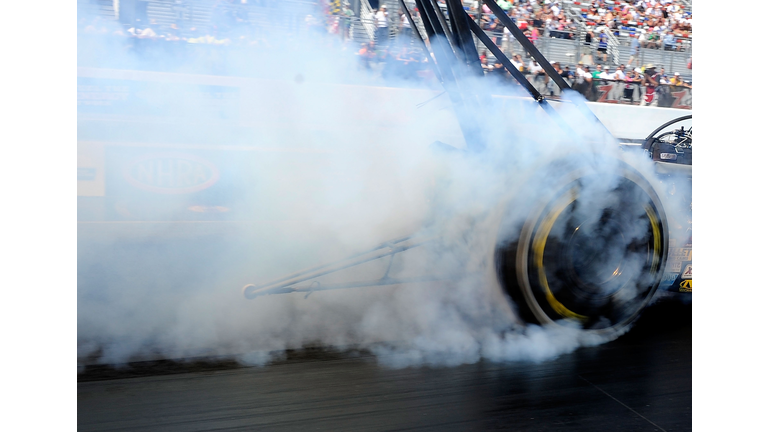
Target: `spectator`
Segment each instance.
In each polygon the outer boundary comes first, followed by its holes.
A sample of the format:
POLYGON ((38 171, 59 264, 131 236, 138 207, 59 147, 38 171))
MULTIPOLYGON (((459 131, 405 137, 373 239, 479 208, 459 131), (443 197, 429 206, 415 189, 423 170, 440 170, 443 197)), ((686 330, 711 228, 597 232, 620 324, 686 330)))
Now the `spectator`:
POLYGON ((656 91, 655 98, 657 106, 662 107, 671 107, 674 102, 674 98, 671 93, 671 89, 668 82, 661 83, 657 86, 656 91))
POLYGON ((533 75, 533 84, 544 83, 544 84, 548 83, 548 76, 542 66, 540 66, 536 60, 532 59, 529 64, 529 73, 533 75))
POLYGON ((670 81, 669 84, 671 85, 680 86, 684 83, 683 82, 678 72, 675 72, 673 77, 670 81))
POLYGON ((660 48, 661 43, 659 34, 657 33, 655 29, 653 31, 649 31, 646 38, 646 48, 651 48, 656 49, 660 48))
POLYGON ((591 86, 591 75, 588 70, 588 66, 583 65, 583 63, 579 62, 576 69, 574 76, 575 81, 572 88, 586 97, 590 91, 589 89, 591 86))
POLYGON ((487 74, 490 78, 498 83, 502 83, 507 81, 508 73, 499 60, 496 60, 493 66, 488 70, 487 74))
POLYGON ((598 40, 598 46, 597 50, 602 57, 603 63, 607 62, 608 37, 605 31, 601 31, 598 40))
POLYGON ((668 84, 668 78, 663 67, 661 67, 659 73, 659 83, 662 84, 668 84))
POLYGON ((676 42, 674 34, 670 31, 668 31, 663 41, 664 46, 664 50, 669 51, 673 51, 677 50, 676 47, 676 42))
POLYGON ((364 69, 371 69, 371 60, 375 55, 374 46, 374 42, 372 41, 367 44, 365 43, 362 44, 360 49, 357 54, 361 65, 364 69))
POLYGON ((578 82, 583 81, 585 72, 583 62, 579 61, 577 65, 575 71, 574 76, 578 82))
POLYGON ((492 70, 494 66, 489 64, 488 61, 487 57, 481 57, 480 62, 481 62, 481 66, 483 70, 486 74, 492 70))
POLYGON ((573 79, 574 77, 573 71, 570 70, 569 66, 565 66, 561 73, 560 74, 561 77, 565 79, 573 79))
POLYGON ((400 33, 402 37, 406 40, 410 39, 412 35, 412 29, 409 21, 405 11, 403 11, 400 16, 400 33))
POLYGON ((543 26, 544 22, 542 19, 543 9, 538 9, 534 14, 534 18, 532 24, 534 29, 540 28, 543 26))
POLYGON ((642 79, 639 68, 636 68, 628 74, 625 79, 626 84, 624 90, 624 99, 632 102, 634 98, 634 93, 637 85, 641 83, 642 79))
POLYGON ((603 71, 598 75, 599 79, 606 80, 612 80, 613 78, 613 73, 610 72, 610 67, 606 66, 603 71))
POLYGON ((657 105, 658 101, 655 97, 655 91, 659 84, 659 76, 658 72, 656 72, 654 64, 649 64, 645 66, 645 70, 644 75, 642 81, 642 85, 646 86, 646 92, 645 97, 641 104, 642 105, 657 105))
POLYGON ((640 46, 640 42, 636 34, 632 33, 630 36, 630 56, 628 61, 627 66, 631 66, 638 54, 640 46))
POLYGON ((594 72, 590 71, 590 67, 588 65, 584 65, 583 69, 583 73, 584 83, 582 87, 582 93, 587 100, 593 100, 594 88, 593 90, 594 80, 594 72))
POLYGON ((531 59, 528 66, 529 73, 534 75, 535 78, 538 78, 538 75, 543 74, 545 74, 542 67, 538 63, 535 59, 531 59))
POLYGON ((348 41, 351 37, 351 31, 352 21, 354 17, 354 11, 350 7, 348 3, 344 2, 342 6, 341 14, 340 19, 340 29, 343 41, 348 41))
POLYGON ((675 72, 673 77, 670 81, 670 85, 679 86, 689 88, 691 88, 691 85, 680 78, 680 74, 677 72, 675 72))
POLYGON ((557 75, 562 76, 563 70, 559 62, 555 62, 551 64, 555 70, 557 74, 557 75))
POLYGON ((558 31, 558 27, 559 23, 553 19, 549 18, 546 19, 544 28, 545 28, 547 34, 552 37, 562 38, 562 34, 558 31))
POLYGON ((626 78, 625 69, 625 65, 621 64, 616 70, 610 79, 616 80, 619 81, 624 81, 626 78))
POLYGON ((594 36, 591 30, 587 30, 586 34, 585 35, 585 45, 587 46, 591 46, 593 39, 594 36))
POLYGON ((598 64, 595 70, 591 72, 591 76, 593 80, 596 80, 600 78, 600 74, 603 72, 602 69, 602 65, 598 64))
POLYGON ((375 15, 376 25, 377 25, 376 36, 375 38, 378 44, 381 45, 385 44, 388 39, 389 35, 389 31, 388 14, 387 10, 386 5, 382 5, 379 9, 375 15))
POLYGON ((523 72, 524 70, 524 63, 522 58, 520 54, 515 54, 511 60, 511 62, 519 71, 523 72))
POLYGON ((528 29, 528 22, 525 18, 521 17, 516 21, 516 25, 520 28, 520 30, 524 31, 528 29))
POLYGON ((498 19, 494 18, 488 24, 486 28, 487 32, 491 33, 490 37, 497 46, 500 45, 500 37, 497 33, 502 32, 503 25, 499 21, 498 19))

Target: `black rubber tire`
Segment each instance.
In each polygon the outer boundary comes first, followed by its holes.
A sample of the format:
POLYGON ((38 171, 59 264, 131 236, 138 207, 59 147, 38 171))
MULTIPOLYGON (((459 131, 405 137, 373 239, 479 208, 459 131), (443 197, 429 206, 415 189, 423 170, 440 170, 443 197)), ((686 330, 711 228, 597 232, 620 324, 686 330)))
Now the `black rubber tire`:
POLYGON ((503 291, 514 301, 520 318, 529 323, 563 325, 605 334, 619 334, 629 327, 652 298, 661 280, 666 263, 668 242, 666 217, 659 196, 646 178, 625 162, 605 156, 594 156, 589 158, 571 157, 553 161, 528 180, 522 190, 539 193, 525 193, 509 203, 502 216, 494 254, 496 274, 503 291))

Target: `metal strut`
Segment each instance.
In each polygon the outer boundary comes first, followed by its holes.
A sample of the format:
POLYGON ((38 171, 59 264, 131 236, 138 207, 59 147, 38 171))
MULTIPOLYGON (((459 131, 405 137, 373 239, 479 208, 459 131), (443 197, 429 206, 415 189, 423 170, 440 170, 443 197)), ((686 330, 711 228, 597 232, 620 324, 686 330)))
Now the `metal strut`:
MULTIPOLYGON (((565 93, 574 92, 544 56, 507 15, 494 0, 483 0, 499 20, 511 33, 522 46, 542 67, 547 74, 558 86, 565 93)), ((615 139, 608 129, 604 125, 586 105, 580 98, 573 98, 572 100, 579 111, 588 119, 597 124, 606 135, 615 141, 615 139)), ((515 78, 522 84, 519 78, 515 78)))
POLYGON ((389 277, 394 255, 435 241, 439 237, 417 238, 414 235, 385 242, 369 250, 361 252, 344 259, 300 271, 259 286, 248 284, 243 287, 243 295, 248 299, 266 295, 305 292, 310 293, 316 291, 361 287, 390 285, 440 280, 440 278, 429 276, 398 279, 389 277), (300 286, 299 284, 336 272, 366 263, 375 260, 387 257, 391 257, 384 275, 377 279, 349 283, 324 285, 317 281, 313 281, 308 285, 300 286))

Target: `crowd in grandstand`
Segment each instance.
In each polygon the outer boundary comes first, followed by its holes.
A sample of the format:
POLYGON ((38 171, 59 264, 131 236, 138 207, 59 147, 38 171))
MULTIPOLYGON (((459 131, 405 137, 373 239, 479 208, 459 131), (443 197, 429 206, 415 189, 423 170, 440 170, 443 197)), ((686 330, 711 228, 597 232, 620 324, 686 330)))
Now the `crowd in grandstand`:
POLYGON ((586 4, 586 11, 583 15, 587 22, 597 26, 603 25, 615 30, 624 30, 646 36, 643 42, 643 47, 654 48, 660 48, 668 34, 678 38, 690 38, 692 34, 692 13, 686 10, 685 4, 679 0, 657 0, 619 1, 613 2, 596 0, 586 4))
MULTIPOLYGON (((537 1, 512 1, 502 0, 497 3, 526 35, 534 43, 546 32, 549 36, 567 39, 573 39, 578 27, 565 13, 558 1, 553 3, 549 0, 537 1)), ((509 33, 484 3, 482 9, 481 19, 484 24, 484 29, 489 32, 502 32, 504 39, 508 37, 509 33)), ((470 9, 470 16, 477 12, 470 9)))
MULTIPOLYGON (((633 66, 639 48, 680 49, 679 37, 690 38, 692 17, 680 0, 596 1, 583 4, 577 1, 543 0, 497 0, 498 4, 535 45, 543 37, 570 39, 578 37, 578 24, 571 18, 582 19, 600 30, 597 35, 587 31, 586 43, 594 43, 605 65, 606 55, 605 28, 628 35, 630 39, 631 57, 627 63, 611 70, 609 66, 596 65, 592 71, 589 65, 574 65, 575 70, 555 64, 560 74, 574 83, 574 87, 590 98, 594 81, 603 80, 620 81, 629 84, 638 83, 650 88, 662 85, 688 85, 680 80, 679 73, 668 74, 662 69, 651 78, 644 65, 633 66), (575 8, 583 12, 579 17, 566 12, 566 7, 575 8)), ((212 45, 269 46, 268 38, 249 18, 246 1, 218 0, 214 3, 206 26, 191 26, 190 21, 183 19, 183 0, 176 0, 177 19, 163 25, 146 16, 139 16, 129 24, 98 17, 82 17, 78 23, 78 33, 85 35, 111 35, 129 39, 212 45)), ((420 79, 430 75, 431 69, 428 60, 419 43, 415 43, 410 22, 402 9, 391 14, 383 3, 374 13, 375 38, 355 49, 362 68, 378 70, 382 76, 420 79)), ((515 66, 533 81, 551 85, 541 66, 529 58, 529 53, 514 53, 512 47, 513 36, 483 2, 465 2, 467 11, 505 52, 515 66)), ((319 1, 317 13, 305 15, 302 25, 305 31, 335 34, 343 44, 351 43, 350 27, 355 15, 347 1, 339 0, 319 1)), ((505 82, 514 82, 498 60, 492 60, 482 51, 481 63, 485 73, 505 82)), ((418 8, 412 8, 412 17, 418 25, 421 19, 418 8)))

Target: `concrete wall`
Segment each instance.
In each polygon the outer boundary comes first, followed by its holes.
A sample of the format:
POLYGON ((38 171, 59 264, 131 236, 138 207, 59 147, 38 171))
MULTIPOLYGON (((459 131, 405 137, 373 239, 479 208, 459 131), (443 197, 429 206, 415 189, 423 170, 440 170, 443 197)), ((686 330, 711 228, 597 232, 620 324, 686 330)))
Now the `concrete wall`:
MULTIPOLYGON (((250 155, 286 152, 303 155, 310 164, 314 154, 339 150, 338 140, 344 140, 343 147, 353 151, 358 146, 386 146, 394 140, 409 140, 415 145, 427 146, 437 140, 462 148, 464 140, 447 96, 435 90, 309 83, 299 79, 273 80, 85 68, 78 68, 78 197, 101 197, 109 195, 107 185, 111 177, 113 192, 117 181, 125 176, 116 176, 114 160, 118 157, 142 158, 142 151, 181 151, 211 160, 229 160, 227 154, 244 152, 250 155), (334 149, 322 147, 333 139, 334 149)), ((589 107, 619 140, 641 140, 666 121, 692 113, 687 110, 588 102, 589 107)), ((551 122, 542 109, 532 109, 533 116, 516 116, 515 106, 535 104, 530 98, 495 96, 513 126, 535 135, 551 122)), ((194 159, 173 159, 189 168, 194 159)), ((567 104, 554 102, 555 109, 567 109, 567 104)), ((583 120, 577 116, 571 122, 583 120)))

